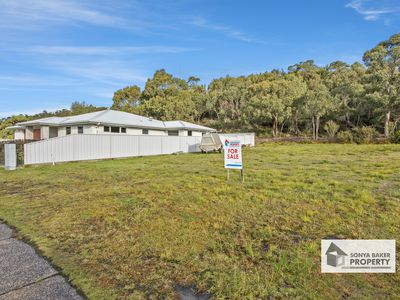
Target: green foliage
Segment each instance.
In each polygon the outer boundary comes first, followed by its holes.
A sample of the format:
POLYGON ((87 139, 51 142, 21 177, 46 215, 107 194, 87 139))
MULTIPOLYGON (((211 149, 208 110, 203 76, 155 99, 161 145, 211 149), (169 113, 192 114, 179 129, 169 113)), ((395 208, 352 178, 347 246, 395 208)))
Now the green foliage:
MULTIPOLYGON (((104 107, 97 107, 93 105, 87 104, 86 105, 85 101, 81 102, 76 101, 71 104, 71 105, 69 114, 74 115, 78 115, 93 112, 102 110, 107 109, 104 107)), ((61 116, 58 112, 54 113, 55 116, 61 116)))
POLYGON ((400 130, 396 131, 395 131, 391 134, 390 141, 393 143, 400 144, 400 130))
POLYGON ((353 137, 353 135, 351 131, 349 130, 345 131, 341 131, 337 133, 337 141, 343 143, 352 143, 354 142, 353 137))
POLYGON ((354 143, 355 142, 359 144, 367 144, 371 143, 377 138, 378 134, 378 133, 375 128, 369 126, 365 126, 363 127, 353 128, 352 131, 354 143))
POLYGON ((336 137, 335 136, 336 134, 339 129, 340 126, 333 121, 331 120, 330 120, 325 124, 324 129, 327 133, 330 138, 336 137))
POLYGON ((250 85, 247 92, 249 99, 245 111, 245 113, 249 122, 254 124, 261 123, 268 121, 272 122, 272 128, 273 136, 277 136, 280 124, 290 118, 292 112, 291 108, 294 101, 302 97, 306 92, 306 85, 301 79, 293 74, 289 74, 275 73, 265 80, 250 85))
POLYGON ((387 40, 380 43, 374 48, 371 50, 366 52, 363 57, 364 62, 368 68, 365 82, 366 90, 366 95, 371 101, 376 103, 380 112, 385 115, 384 128, 385 126, 385 136, 389 138, 389 124, 392 113, 400 108, 400 34, 395 34, 387 40))
POLYGON ((111 108, 113 109, 125 111, 132 111, 137 107, 140 105, 140 101, 141 93, 140 88, 137 86, 128 86, 124 88, 119 90, 118 90, 114 93, 113 100, 113 104, 111 108))

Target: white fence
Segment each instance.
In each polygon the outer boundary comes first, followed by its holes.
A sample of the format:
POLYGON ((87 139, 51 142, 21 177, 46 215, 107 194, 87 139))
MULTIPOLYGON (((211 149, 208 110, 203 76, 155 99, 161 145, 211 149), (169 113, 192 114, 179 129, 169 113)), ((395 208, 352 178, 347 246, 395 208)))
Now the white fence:
POLYGON ((60 162, 101 159, 152 155, 169 154, 180 152, 199 152, 199 145, 201 141, 201 137, 189 136, 158 136, 136 135, 90 134, 82 135, 71 135, 44 140, 27 144, 24 145, 24 161, 25 165, 60 162))
POLYGON ((230 134, 219 134, 220 139, 223 144, 226 139, 229 140, 236 140, 240 141, 242 145, 251 146, 255 146, 255 133, 234 133, 230 134))

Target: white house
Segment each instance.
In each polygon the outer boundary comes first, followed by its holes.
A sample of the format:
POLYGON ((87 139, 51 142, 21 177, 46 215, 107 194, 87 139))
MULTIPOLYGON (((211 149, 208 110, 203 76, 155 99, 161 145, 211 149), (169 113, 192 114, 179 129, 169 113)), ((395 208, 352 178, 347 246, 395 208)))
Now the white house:
POLYGON ((40 140, 69 135, 80 134, 111 134, 132 135, 195 136, 200 136, 207 132, 212 132, 216 131, 215 129, 183 121, 162 121, 121 111, 107 110, 78 115, 65 117, 52 117, 17 123, 16 125, 8 128, 15 130, 14 139, 40 140))

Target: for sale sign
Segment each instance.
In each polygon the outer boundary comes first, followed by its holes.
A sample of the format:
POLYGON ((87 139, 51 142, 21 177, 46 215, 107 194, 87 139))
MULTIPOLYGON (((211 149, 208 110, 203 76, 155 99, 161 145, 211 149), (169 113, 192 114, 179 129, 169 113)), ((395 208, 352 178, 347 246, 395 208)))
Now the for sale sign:
POLYGON ((224 156, 225 168, 230 169, 242 169, 242 156, 241 145, 240 141, 231 141, 225 140, 224 146, 224 156))

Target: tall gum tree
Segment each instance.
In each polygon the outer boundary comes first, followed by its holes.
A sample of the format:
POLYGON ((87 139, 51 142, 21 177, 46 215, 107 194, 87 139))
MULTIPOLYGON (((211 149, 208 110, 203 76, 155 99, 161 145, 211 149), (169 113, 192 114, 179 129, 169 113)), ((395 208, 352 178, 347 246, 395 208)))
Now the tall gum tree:
POLYGON ((293 74, 288 74, 276 72, 265 78, 265 80, 254 83, 248 89, 248 93, 249 101, 246 110, 249 119, 253 123, 262 123, 269 120, 272 124, 272 133, 275 138, 279 133, 279 125, 286 121, 290 117, 292 112, 291 109, 293 102, 304 95, 306 88, 305 83, 298 77, 293 74))
POLYGON ((374 48, 366 52, 363 57, 363 61, 367 67, 366 84, 366 96, 377 103, 379 112, 380 110, 384 115, 384 131, 385 137, 390 137, 389 126, 391 118, 391 114, 399 109, 400 101, 400 34, 395 34, 387 40, 380 43, 374 48))

